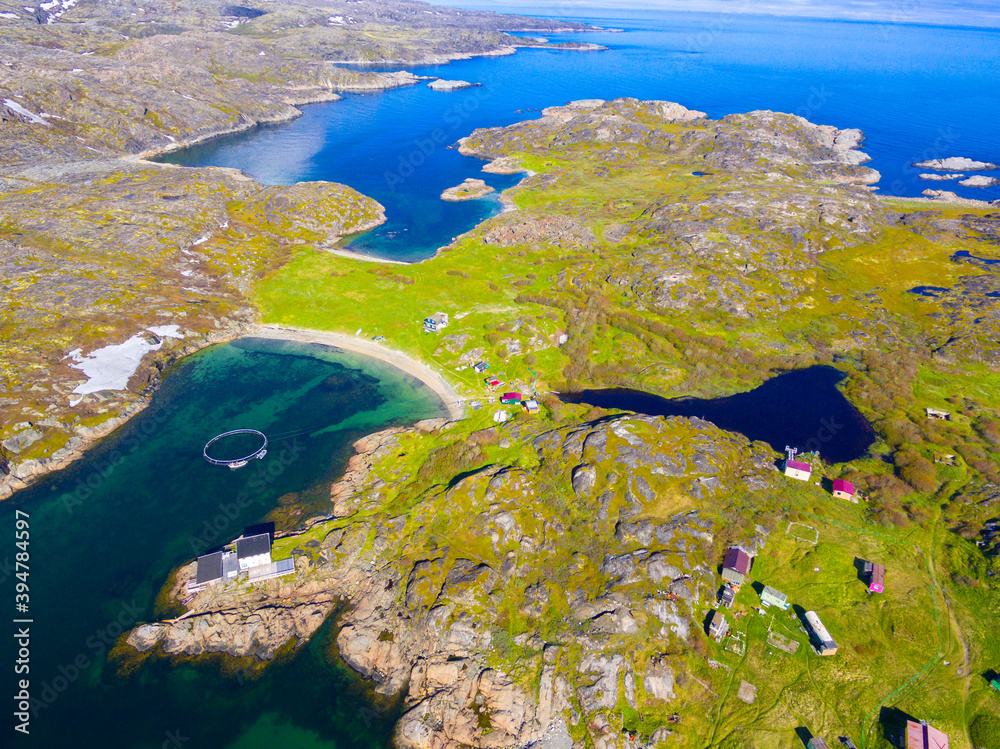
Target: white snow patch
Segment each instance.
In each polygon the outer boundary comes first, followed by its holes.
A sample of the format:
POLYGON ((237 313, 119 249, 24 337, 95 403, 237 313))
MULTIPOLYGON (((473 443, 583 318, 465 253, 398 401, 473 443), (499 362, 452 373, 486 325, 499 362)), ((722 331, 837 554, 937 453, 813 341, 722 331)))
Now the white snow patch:
POLYGON ((176 140, 173 136, 167 135, 165 137, 172 142, 176 142, 176 140))
POLYGON ((70 71, 75 73, 79 72, 83 72, 83 69, 79 68, 75 68, 70 71))
POLYGON ((194 273, 193 271, 189 270, 181 270, 180 274, 185 277, 189 277, 193 275, 194 273))
POLYGON ((48 11, 60 5, 59 0, 52 0, 51 2, 45 3, 40 3, 39 7, 43 10, 48 11))
POLYGON ((208 241, 209 237, 208 235, 207 235, 200 238, 192 243, 192 246, 196 246, 202 244, 207 241, 208 241))
POLYGON ((34 12, 35 9, 33 7, 27 6, 22 6, 24 10, 30 12, 34 12))
POLYGON ((146 328, 146 330, 160 337, 166 337, 178 339, 182 339, 186 336, 180 332, 179 325, 173 324, 172 325, 154 326, 146 328))
POLYGON ((5 12, 0 12, 0 18, 17 19, 20 17, 17 14, 5 12))
POLYGON ((9 98, 3 100, 4 105, 16 113, 29 119, 33 123, 37 124, 50 125, 44 119, 30 112, 9 98))
MULTIPOLYGON (((71 391, 79 396, 106 390, 123 390, 147 353, 161 349, 162 344, 153 344, 141 335, 135 335, 123 343, 106 346, 96 350, 87 355, 82 355, 82 349, 74 349, 63 358, 72 358, 75 363, 69 366, 82 370, 89 380, 71 391)), ((160 337, 183 338, 178 325, 152 326, 146 329, 160 337)), ((70 406, 76 405, 81 399, 70 399, 70 406)))
POLYGON ((128 381, 137 369, 142 359, 148 352, 158 350, 163 344, 152 344, 139 334, 120 344, 111 345, 96 350, 85 356, 80 354, 78 350, 69 355, 76 363, 69 366, 82 370, 89 380, 75 388, 72 392, 80 396, 105 390, 122 390, 126 388, 128 381))

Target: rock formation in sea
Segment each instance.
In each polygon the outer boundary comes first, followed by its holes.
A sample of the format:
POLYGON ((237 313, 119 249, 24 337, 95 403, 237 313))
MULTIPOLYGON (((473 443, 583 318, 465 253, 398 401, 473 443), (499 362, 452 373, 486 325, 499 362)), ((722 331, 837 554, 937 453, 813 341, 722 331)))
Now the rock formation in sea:
POLYGON ((474 83, 462 80, 451 80, 437 79, 428 84, 428 88, 436 91, 449 92, 481 86, 481 83, 474 83))
POLYGON ((935 159, 913 163, 914 167, 947 171, 973 171, 992 170, 1000 168, 997 164, 970 159, 966 157, 948 157, 950 158, 935 159))
POLYGON ((474 178, 467 178, 462 184, 445 190, 441 195, 441 199, 454 202, 476 199, 494 192, 494 188, 490 186, 483 180, 474 178))

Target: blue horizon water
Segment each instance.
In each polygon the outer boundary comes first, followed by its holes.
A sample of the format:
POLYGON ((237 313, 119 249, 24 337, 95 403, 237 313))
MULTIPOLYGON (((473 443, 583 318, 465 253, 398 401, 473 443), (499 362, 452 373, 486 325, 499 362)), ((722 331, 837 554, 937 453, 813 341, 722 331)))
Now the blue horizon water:
POLYGON ((912 162, 959 155, 1000 164, 995 124, 1000 118, 1000 98, 988 93, 1000 70, 1000 29, 702 13, 604 12, 587 9, 588 16, 563 16, 625 31, 552 34, 553 41, 580 40, 609 46, 605 53, 523 49, 509 57, 472 59, 436 66, 403 68, 419 74, 483 83, 481 87, 450 93, 435 92, 421 85, 374 94, 350 94, 340 102, 304 106, 301 119, 223 138, 168 156, 172 163, 237 167, 270 185, 315 180, 343 182, 386 205, 388 224, 348 241, 349 248, 358 252, 404 261, 421 260, 500 209, 496 197, 463 203, 443 203, 440 192, 470 177, 482 178, 501 191, 518 179, 484 174, 481 163, 446 147, 477 128, 503 126, 540 116, 537 110, 576 99, 628 97, 676 101, 716 119, 729 114, 762 109, 795 113, 817 123, 863 130, 871 167, 881 172, 880 194, 917 197, 926 189, 949 189, 966 198, 1000 200, 1000 187, 968 188, 952 182, 921 181, 912 162))

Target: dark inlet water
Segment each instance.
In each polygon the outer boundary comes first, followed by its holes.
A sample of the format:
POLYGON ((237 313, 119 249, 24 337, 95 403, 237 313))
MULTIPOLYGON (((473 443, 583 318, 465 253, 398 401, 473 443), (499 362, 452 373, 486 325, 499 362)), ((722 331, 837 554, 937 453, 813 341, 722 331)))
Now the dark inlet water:
POLYGON ((701 417, 726 430, 739 432, 751 439, 764 441, 781 453, 787 445, 804 452, 818 450, 823 459, 836 464, 862 458, 875 440, 875 433, 869 423, 844 397, 836 386, 845 376, 835 368, 817 366, 778 375, 752 391, 718 399, 666 398, 639 391, 623 389, 588 390, 562 396, 566 401, 659 416, 701 417))
MULTIPOLYGON (((552 41, 590 41, 610 47, 606 53, 524 49, 509 57, 472 59, 447 65, 411 69, 416 73, 481 83, 480 87, 448 93, 431 91, 424 84, 373 95, 349 95, 341 102, 304 106, 304 116, 295 122, 225 138, 169 156, 171 162, 194 166, 210 165, 240 168, 271 185, 319 179, 345 183, 386 205, 388 224, 350 241, 353 250, 404 261, 421 260, 499 209, 495 198, 445 204, 438 196, 468 177, 481 177, 500 191, 518 179, 481 173, 482 162, 446 148, 476 128, 502 126, 541 116, 537 110, 576 99, 630 97, 676 101, 714 117, 760 109, 796 113, 816 123, 864 130, 871 167, 881 172, 880 193, 916 197, 929 187, 956 191, 960 196, 988 200, 1000 198, 1000 187, 979 188, 922 180, 912 162, 958 155, 1000 164, 995 124, 1000 116, 1000 98, 989 92, 1000 74, 1000 31, 993 29, 851 22, 729 14, 642 11, 565 2, 546 10, 604 26, 623 28, 625 33, 553 34, 552 41)), ((546 8, 529 8, 530 14, 545 14, 546 8)))
POLYGON ((30 514, 31 694, 39 708, 27 738, 13 732, 14 659, 11 615, 6 619, 2 687, 8 699, 3 746, 121 749, 225 749, 386 747, 391 723, 365 711, 352 679, 327 652, 334 628, 326 627, 289 662, 269 668, 258 681, 228 678, 212 665, 170 667, 165 661, 144 667, 125 681, 106 662, 107 651, 122 629, 153 618, 154 597, 172 569, 201 552, 238 536, 246 526, 269 519, 281 528, 330 511, 328 483, 345 468, 350 443, 359 435, 445 413, 439 398, 412 377, 379 362, 326 347, 255 339, 214 346, 182 361, 167 374, 150 407, 65 470, 52 475, 0 505, 2 579, 0 596, 11 613, 17 579, 6 571, 15 558, 14 535, 15 509, 30 514), (262 430, 271 440, 266 458, 237 471, 209 464, 201 457, 205 441, 222 432, 243 426, 262 430), (248 496, 241 512, 234 501, 241 492, 248 496))

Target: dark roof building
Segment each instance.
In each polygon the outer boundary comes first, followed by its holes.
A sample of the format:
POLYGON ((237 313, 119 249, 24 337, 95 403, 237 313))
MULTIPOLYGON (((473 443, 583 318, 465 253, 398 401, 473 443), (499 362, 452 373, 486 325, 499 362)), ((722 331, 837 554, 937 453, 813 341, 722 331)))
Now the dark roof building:
POLYGON ((215 552, 215 553, 202 556, 197 558, 197 570, 196 583, 199 585, 205 585, 222 580, 223 576, 223 552, 215 552))
POLYGON ((270 563, 271 543, 270 533, 264 533, 238 539, 236 543, 236 553, 240 570, 246 570, 258 565, 270 563))
POLYGON ((869 584, 868 591, 873 593, 878 592, 884 592, 885 582, 885 569, 883 565, 875 563, 872 567, 869 577, 869 584))

